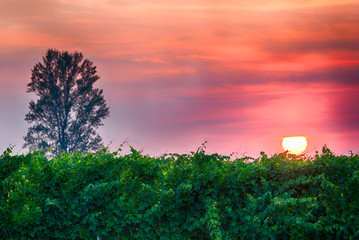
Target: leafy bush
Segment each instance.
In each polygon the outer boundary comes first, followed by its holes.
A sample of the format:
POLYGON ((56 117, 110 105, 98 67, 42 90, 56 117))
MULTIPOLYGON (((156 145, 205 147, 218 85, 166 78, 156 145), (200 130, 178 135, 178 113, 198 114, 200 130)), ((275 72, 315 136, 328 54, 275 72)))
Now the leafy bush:
POLYGON ((326 148, 312 159, 302 159, 294 156, 279 154, 269 157, 263 153, 260 158, 251 161, 247 158, 232 160, 228 157, 215 154, 206 154, 203 147, 190 154, 170 154, 159 157, 150 157, 132 149, 130 154, 124 156, 104 149, 94 153, 63 154, 48 160, 44 151, 12 156, 9 148, 0 157, 0 236, 5 239, 94 239, 99 235, 103 239, 311 239, 359 239, 359 155, 335 156, 326 148))

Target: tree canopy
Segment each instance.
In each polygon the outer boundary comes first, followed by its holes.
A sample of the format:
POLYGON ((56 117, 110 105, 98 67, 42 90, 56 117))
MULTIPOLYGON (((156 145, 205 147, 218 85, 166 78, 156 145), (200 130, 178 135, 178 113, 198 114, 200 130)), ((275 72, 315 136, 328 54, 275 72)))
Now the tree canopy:
POLYGON ((99 148, 102 143, 102 139, 96 130, 99 126, 103 125, 102 120, 109 116, 109 107, 107 107, 102 89, 94 88, 93 85, 99 79, 96 68, 91 61, 84 59, 82 53, 77 52, 71 53, 65 51, 61 52, 53 49, 49 49, 44 57, 42 62, 37 63, 32 70, 31 82, 27 84, 27 92, 31 93, 35 93, 38 98, 36 102, 32 100, 29 105, 30 110, 26 115, 25 120, 32 125, 28 130, 27 134, 24 138, 25 142, 24 147, 29 147, 30 150, 37 149, 46 149, 51 148, 53 153, 84 151, 95 150, 99 148))

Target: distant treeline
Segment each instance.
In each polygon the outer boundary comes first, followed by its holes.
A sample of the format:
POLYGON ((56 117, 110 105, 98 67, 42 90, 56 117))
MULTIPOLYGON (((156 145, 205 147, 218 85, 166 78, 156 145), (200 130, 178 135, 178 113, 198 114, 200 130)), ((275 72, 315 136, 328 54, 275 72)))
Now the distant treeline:
POLYGON ((270 157, 263 153, 259 159, 244 158, 232 160, 227 156, 206 153, 203 146, 198 151, 187 154, 169 154, 158 157, 151 157, 133 149, 130 154, 122 155, 117 152, 109 152, 106 148, 94 153, 61 154, 49 160, 45 156, 45 152, 35 152, 24 155, 12 155, 10 148, 0 156, 0 239, 96 239, 97 235, 104 239, 190 239, 194 240, 209 239, 359 239, 359 155, 339 156, 334 155, 326 148, 310 160, 280 153, 270 157))

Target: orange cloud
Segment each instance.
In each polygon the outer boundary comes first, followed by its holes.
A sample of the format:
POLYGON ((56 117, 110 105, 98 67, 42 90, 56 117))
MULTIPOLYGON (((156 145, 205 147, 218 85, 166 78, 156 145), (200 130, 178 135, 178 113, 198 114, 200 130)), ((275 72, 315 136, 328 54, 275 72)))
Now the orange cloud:
MULTIPOLYGON (((359 53, 359 1, 349 0, 331 0, 299 1, 291 0, 269 1, 259 0, 238 2, 233 0, 217 1, 212 0, 156 1, 118 1, 112 0, 99 2, 90 0, 74 1, 67 0, 47 1, 4 0, 0 12, 0 64, 2 89, 13 87, 9 92, 22 97, 32 66, 38 61, 48 48, 83 52, 85 57, 93 61, 98 68, 104 90, 111 108, 113 119, 108 121, 109 128, 108 133, 120 136, 125 133, 136 139, 146 139, 141 143, 153 146, 152 136, 157 136, 165 144, 176 135, 178 145, 186 141, 199 144, 207 137, 221 147, 230 149, 240 142, 246 151, 257 151, 261 148, 276 149, 270 142, 287 134, 312 135, 318 147, 328 139, 335 143, 340 142, 344 136, 351 134, 351 139, 356 140, 357 104, 359 53)), ((0 111, 6 107, 0 104, 0 111)), ((282 150, 278 143, 278 151, 282 150)))

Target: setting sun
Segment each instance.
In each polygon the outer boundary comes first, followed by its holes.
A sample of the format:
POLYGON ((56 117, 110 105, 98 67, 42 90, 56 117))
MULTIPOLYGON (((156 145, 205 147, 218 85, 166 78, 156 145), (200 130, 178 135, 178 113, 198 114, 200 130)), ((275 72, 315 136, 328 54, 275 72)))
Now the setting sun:
POLYGON ((283 149, 286 151, 287 151, 292 154, 297 154, 297 155, 305 151, 305 150, 307 146, 307 141, 305 137, 301 136, 298 136, 294 137, 287 137, 283 138, 282 145, 283 149))

